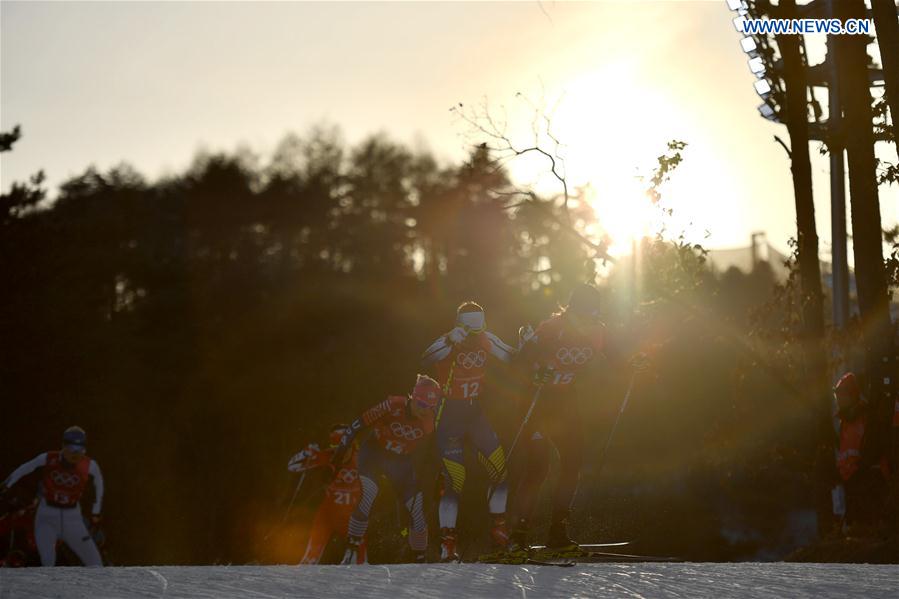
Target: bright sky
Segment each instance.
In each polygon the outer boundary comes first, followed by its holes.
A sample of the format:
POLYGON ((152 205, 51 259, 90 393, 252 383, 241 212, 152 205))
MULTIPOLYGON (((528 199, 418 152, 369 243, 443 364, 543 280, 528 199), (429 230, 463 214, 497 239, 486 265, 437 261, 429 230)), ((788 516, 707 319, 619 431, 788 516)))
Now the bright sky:
MULTIPOLYGON (((752 76, 724 1, 520 2, 283 3, 279 2, 2 2, 0 10, 0 129, 22 124, 24 136, 11 153, 2 154, 2 189, 44 168, 52 188, 92 164, 104 170, 125 160, 150 178, 185 169, 199 148, 232 151, 241 144, 265 156, 288 131, 301 132, 322 121, 340 125, 349 143, 383 130, 400 141, 430 148, 440 159, 457 161, 466 155, 467 129, 448 109, 459 102, 509 107, 510 129, 519 136, 531 126, 516 92, 554 108, 553 131, 565 146, 569 180, 594 183, 599 210, 613 229, 628 229, 623 204, 632 194, 635 170, 647 171, 672 137, 689 142, 683 165, 674 176, 668 196, 682 223, 692 222, 691 233, 711 247, 747 246, 751 231, 766 230, 770 241, 782 250, 795 231, 792 189, 787 154, 772 140, 775 133, 787 140, 785 128, 759 118, 752 76)), ((814 157, 818 225, 823 259, 829 259, 830 219, 827 161, 814 157)), ((896 222, 896 192, 882 195, 885 225, 896 222)), ((522 184, 539 178, 531 165, 513 165, 513 173, 522 184)))

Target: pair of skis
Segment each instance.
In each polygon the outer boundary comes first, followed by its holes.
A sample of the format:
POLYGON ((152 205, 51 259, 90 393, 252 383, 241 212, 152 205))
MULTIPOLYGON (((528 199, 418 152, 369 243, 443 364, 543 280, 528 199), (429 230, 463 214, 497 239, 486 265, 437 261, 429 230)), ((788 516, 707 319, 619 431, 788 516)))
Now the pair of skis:
POLYGON ((630 542, 617 542, 615 543, 584 544, 569 548, 554 549, 539 545, 531 546, 525 551, 483 555, 478 561, 482 563, 515 564, 523 564, 564 567, 571 567, 579 563, 612 562, 665 562, 680 561, 675 558, 669 557, 646 556, 607 551, 614 548, 627 546, 630 542))

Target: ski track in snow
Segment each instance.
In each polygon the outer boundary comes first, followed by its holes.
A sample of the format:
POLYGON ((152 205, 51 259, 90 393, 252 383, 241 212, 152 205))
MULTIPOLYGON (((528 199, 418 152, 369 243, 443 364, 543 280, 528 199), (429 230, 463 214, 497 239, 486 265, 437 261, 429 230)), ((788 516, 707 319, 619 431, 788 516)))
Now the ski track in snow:
POLYGON ((696 563, 586 564, 568 568, 527 565, 459 564, 343 566, 122 567, 98 569, 68 568, 0 569, 0 599, 137 598, 172 598, 187 597, 203 599, 369 597, 373 598, 466 597, 503 597, 527 599, 538 597, 664 597, 683 598, 706 597, 778 597, 801 598, 838 597, 899 598, 899 565, 761 563, 711 564, 696 563))

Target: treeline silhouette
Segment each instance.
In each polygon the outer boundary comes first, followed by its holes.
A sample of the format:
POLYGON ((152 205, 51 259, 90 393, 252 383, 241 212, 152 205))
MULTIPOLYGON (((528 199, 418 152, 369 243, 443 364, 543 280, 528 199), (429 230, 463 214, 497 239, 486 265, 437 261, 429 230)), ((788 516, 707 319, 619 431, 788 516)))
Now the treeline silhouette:
MULTIPOLYGON (((120 564, 190 564, 298 561, 303 549, 303 516, 315 499, 309 484, 286 525, 280 522, 295 484, 284 468, 291 453, 387 395, 408 392, 427 344, 451 327, 456 305, 473 298, 486 307, 489 328, 514 345, 519 325, 544 320, 566 297, 573 284, 594 278, 590 249, 570 231, 597 218, 587 204, 574 204, 566 215, 558 202, 524 202, 510 207, 508 176, 483 147, 475 147, 462 164, 440 165, 433 157, 378 134, 350 148, 335 129, 320 127, 301 137, 288 135, 266 162, 248 152, 200 154, 186 171, 150 182, 126 164, 103 173, 92 168, 64 183, 50 206, 38 177, 3 194, 0 248, 0 395, 3 399, 0 464, 3 474, 38 453, 58 446, 62 429, 76 422, 89 432, 89 452, 104 470, 107 486, 105 522, 110 560, 120 564)), ((654 374, 640 378, 601 475, 594 468, 631 374, 612 360, 590 381, 583 396, 590 451, 573 520, 575 537, 582 541, 632 539, 640 550, 714 560, 783 555, 804 540, 814 505, 809 480, 817 444, 811 411, 777 365, 763 364, 761 342, 751 337, 747 311, 768 299, 776 283, 769 267, 715 278, 703 264, 703 248, 660 238, 644 241, 639 304, 633 303, 628 261, 623 260, 602 283, 613 344, 623 352, 654 347, 654 374)), ((485 406, 507 444, 518 425, 519 380, 512 371, 491 372, 485 406)), ((462 535, 483 532, 485 482, 474 465, 462 509, 462 535)), ((395 527, 396 512, 388 491, 379 500, 370 535, 395 527)), ((373 541, 373 559, 398 560, 404 543, 394 532, 382 542, 373 541)), ((435 471, 424 458, 422 466, 432 500, 435 471)))

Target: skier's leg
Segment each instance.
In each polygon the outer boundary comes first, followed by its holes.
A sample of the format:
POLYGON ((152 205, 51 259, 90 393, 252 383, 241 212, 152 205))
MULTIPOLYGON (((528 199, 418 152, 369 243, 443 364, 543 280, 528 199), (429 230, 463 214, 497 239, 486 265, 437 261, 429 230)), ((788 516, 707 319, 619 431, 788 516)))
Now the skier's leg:
POLYGON ((495 546, 505 550, 509 542, 509 535, 506 520, 506 508, 508 489, 506 462, 504 449, 500 443, 498 437, 478 405, 473 419, 470 430, 471 439, 478 452, 478 459, 487 472, 491 485, 488 495, 489 500, 488 509, 492 519, 490 534, 495 546))
POLYGON ((370 443, 365 443, 359 451, 358 469, 362 490, 362 496, 355 508, 349 520, 348 529, 348 536, 360 539, 365 536, 371 510, 379 492, 379 488, 377 483, 381 469, 379 462, 383 458, 381 449, 370 443))
MULTIPOLYGON (((348 505, 334 505, 331 514, 331 528, 343 539, 349 539, 350 521, 359 503, 357 500, 356 503, 348 505)), ((368 564, 368 557, 366 553, 365 538, 363 535, 356 549, 356 564, 368 564)))
POLYGON ((560 475, 553 501, 554 512, 567 513, 570 509, 577 492, 583 460, 583 433, 575 402, 570 402, 556 414, 558 425, 551 435, 552 441, 558 451, 560 460, 560 475))
POLYGON ((460 400, 446 400, 444 406, 440 423, 436 433, 437 444, 442 463, 444 484, 439 504, 439 521, 441 528, 454 529, 457 521, 459 500, 464 484, 466 475, 463 446, 464 434, 464 411, 465 405, 460 400))
POLYGON ((553 498, 553 508, 547 545, 562 546, 571 544, 567 527, 570 511, 577 492, 583 458, 583 434, 576 402, 572 400, 559 405, 559 409, 554 412, 550 424, 551 439, 559 454, 560 466, 559 478, 553 498))
POLYGON ((406 455, 393 457, 387 469, 387 473, 396 493, 408 510, 411 522, 411 528, 409 536, 409 543, 411 550, 417 554, 422 554, 427 550, 428 538, 428 529, 423 507, 423 494, 416 479, 414 467, 411 456, 406 455))
POLYGON ((37 510, 34 523, 34 535, 42 566, 47 567, 51 567, 55 566, 56 556, 56 543, 60 536, 61 522, 61 514, 59 509, 48 506, 41 501, 37 510))
POLYGON ((331 537, 331 525, 329 520, 328 505, 324 500, 319 507, 313 519, 308 542, 304 555, 300 562, 300 565, 318 564, 331 537))
POLYGON ((86 567, 102 567, 102 560, 98 548, 86 527, 80 509, 76 508, 62 511, 62 539, 86 567))
POLYGON ((552 444, 538 431, 532 432, 528 431, 527 438, 520 442, 521 448, 521 463, 524 467, 515 492, 515 510, 516 518, 512 533, 514 542, 519 545, 527 544, 527 537, 540 494, 540 489, 549 474, 550 455, 552 451, 552 444))
POLYGON ((478 406, 475 406, 477 411, 470 428, 471 439, 478 452, 478 459, 485 468, 494 489, 490 499, 489 512, 495 515, 505 513, 507 496, 507 474, 504 450, 495 432, 478 406))
POLYGON ((469 402, 448 399, 444 402, 439 424, 435 434, 438 450, 442 464, 442 485, 438 511, 441 539, 440 561, 458 561, 456 524, 458 515, 459 501, 466 477, 466 470, 464 464, 464 438, 466 431, 467 410, 470 406, 469 402))

